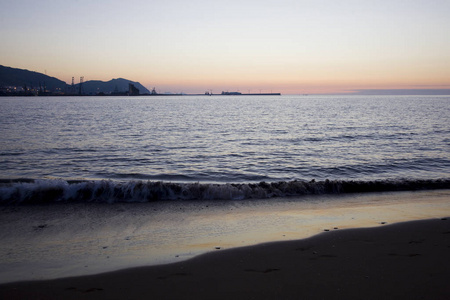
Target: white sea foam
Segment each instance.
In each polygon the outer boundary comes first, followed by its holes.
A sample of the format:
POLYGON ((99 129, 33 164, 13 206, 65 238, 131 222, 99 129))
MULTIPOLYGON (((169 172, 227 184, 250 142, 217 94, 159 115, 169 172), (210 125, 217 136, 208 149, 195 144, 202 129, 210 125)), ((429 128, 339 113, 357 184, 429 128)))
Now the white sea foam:
POLYGON ((128 202, 148 202, 170 200, 230 200, 259 199, 308 195, 379 192, 388 191, 410 191, 419 190, 450 189, 450 178, 433 180, 394 180, 372 181, 340 181, 336 180, 314 181, 294 181, 224 184, 200 183, 185 183, 130 181, 125 182, 107 181, 69 181, 61 180, 11 181, 3 180, 0 186, 0 204, 30 204, 64 202, 90 202, 105 203, 128 202))

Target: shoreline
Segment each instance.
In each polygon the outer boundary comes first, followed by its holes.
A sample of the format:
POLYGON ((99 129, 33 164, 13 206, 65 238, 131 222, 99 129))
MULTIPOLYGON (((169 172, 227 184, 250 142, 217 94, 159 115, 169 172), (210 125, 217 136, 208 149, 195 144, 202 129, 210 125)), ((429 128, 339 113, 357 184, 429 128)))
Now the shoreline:
POLYGON ((444 299, 450 292, 448 281, 450 277, 450 219, 446 218, 404 222, 372 228, 333 230, 300 240, 264 243, 260 245, 229 249, 205 254, 180 262, 156 266, 134 268, 94 275, 39 281, 17 282, 0 285, 0 298, 7 299, 138 299, 153 297, 159 299, 278 299, 360 299, 444 299))
POLYGON ((273 198, 269 200, 235 201, 181 201, 123 204, 74 204, 4 207, 0 211, 0 283, 53 279, 98 274, 135 267, 159 265, 187 260, 204 253, 221 251, 229 249, 280 241, 299 240, 317 235, 325 230, 376 227, 399 222, 429 219, 450 215, 450 190, 435 191, 404 192, 351 195, 328 195, 297 198, 273 198))

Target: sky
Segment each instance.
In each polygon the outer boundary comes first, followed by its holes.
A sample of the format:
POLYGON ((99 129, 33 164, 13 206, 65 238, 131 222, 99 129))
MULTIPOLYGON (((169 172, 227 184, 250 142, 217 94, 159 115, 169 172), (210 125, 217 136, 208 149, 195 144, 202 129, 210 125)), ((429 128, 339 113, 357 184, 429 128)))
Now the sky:
POLYGON ((70 84, 73 76, 77 84, 81 75, 86 80, 109 80, 115 78, 124 78, 141 83, 149 89, 155 87, 159 93, 169 92, 203 93, 209 89, 218 94, 222 91, 259 92, 280 92, 284 94, 342 93, 365 89, 450 89, 450 0, 444 0, 310 0, 229 0, 225 1, 203 0, 39 0, 0 0, 0 65, 37 71, 63 80, 70 84))

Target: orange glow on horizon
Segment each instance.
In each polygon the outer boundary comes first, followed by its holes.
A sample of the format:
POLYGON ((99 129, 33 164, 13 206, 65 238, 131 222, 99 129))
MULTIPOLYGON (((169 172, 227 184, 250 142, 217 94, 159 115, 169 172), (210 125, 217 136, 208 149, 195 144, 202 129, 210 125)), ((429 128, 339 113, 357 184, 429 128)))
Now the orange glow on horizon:
POLYGON ((132 14, 123 14, 123 1, 111 0, 107 4, 103 1, 87 1, 92 9, 87 11, 84 5, 51 1, 43 1, 40 6, 24 5, 19 1, 7 1, 0 11, 2 44, 0 48, 0 65, 37 71, 61 79, 70 85, 72 76, 77 79, 109 81, 114 78, 123 78, 140 83, 149 89, 154 87, 161 92, 203 93, 208 90, 218 91, 271 91, 286 94, 313 94, 346 93, 360 89, 450 88, 450 17, 450 2, 417 0, 407 4, 397 1, 266 1, 190 1, 188 6, 182 0, 164 1, 132 1, 129 7, 140 7, 132 14))

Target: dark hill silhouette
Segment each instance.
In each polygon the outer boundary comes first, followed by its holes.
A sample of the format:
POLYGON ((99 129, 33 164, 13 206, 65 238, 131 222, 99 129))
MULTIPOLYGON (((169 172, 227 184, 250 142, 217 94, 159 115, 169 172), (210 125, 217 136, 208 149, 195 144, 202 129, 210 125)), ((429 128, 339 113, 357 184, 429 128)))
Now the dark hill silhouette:
POLYGON ((65 82, 54 77, 51 77, 44 74, 32 71, 27 70, 8 67, 0 65, 0 87, 13 86, 18 87, 39 88, 41 84, 43 89, 45 84, 46 89, 50 91, 54 92, 58 90, 64 92, 66 88, 67 84, 65 82))
MULTIPOLYGON (((134 85, 138 89, 140 94, 150 94, 150 91, 143 86, 139 82, 135 82, 122 78, 114 79, 106 82, 97 80, 86 81, 82 85, 82 92, 85 94, 91 94, 93 95, 101 93, 107 94, 111 94, 115 92, 121 93, 128 92, 130 83, 134 85)), ((79 84, 75 85, 77 92, 79 89, 79 84)))
MULTIPOLYGON (((40 73, 23 69, 12 68, 0 65, 0 88, 5 87, 25 87, 39 90, 41 86, 52 93, 79 94, 79 84, 76 84, 74 89, 63 81, 53 77, 40 73)), ((129 90, 129 83, 133 84, 138 89, 140 94, 150 94, 149 90, 147 89, 138 82, 134 82, 123 78, 118 78, 106 82, 97 80, 86 81, 82 85, 82 94, 87 95, 94 95, 102 93, 107 95, 116 92, 126 94, 129 90)))

